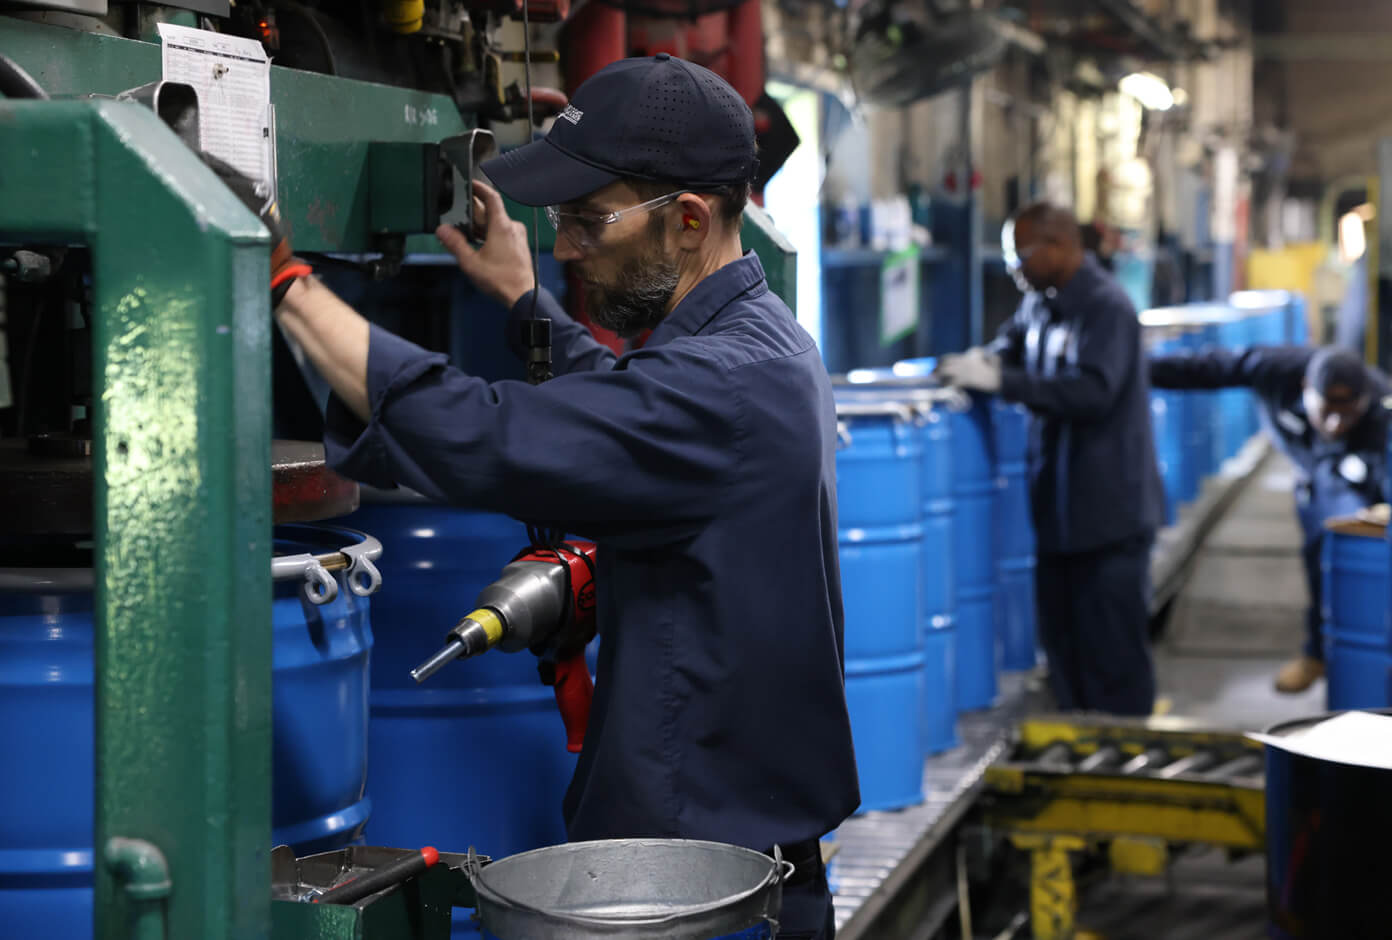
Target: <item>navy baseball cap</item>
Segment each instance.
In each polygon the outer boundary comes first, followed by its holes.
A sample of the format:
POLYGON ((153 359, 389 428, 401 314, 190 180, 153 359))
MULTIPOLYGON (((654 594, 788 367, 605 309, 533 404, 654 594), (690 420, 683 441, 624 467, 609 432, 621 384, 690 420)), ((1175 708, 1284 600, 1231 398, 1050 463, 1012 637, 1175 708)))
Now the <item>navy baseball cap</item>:
POLYGON ((1332 387, 1341 386, 1346 387, 1354 398, 1360 398, 1368 389, 1368 376, 1361 357, 1351 350, 1330 346, 1317 349, 1307 365, 1305 379, 1306 385, 1325 396, 1332 387))
POLYGON ((608 65, 581 84, 569 105, 555 120, 547 136, 483 163, 482 170, 503 194, 526 206, 547 206, 575 201, 624 177, 673 182, 694 190, 751 182, 758 170, 752 111, 729 83, 704 67, 662 52, 652 57, 623 59, 608 65))

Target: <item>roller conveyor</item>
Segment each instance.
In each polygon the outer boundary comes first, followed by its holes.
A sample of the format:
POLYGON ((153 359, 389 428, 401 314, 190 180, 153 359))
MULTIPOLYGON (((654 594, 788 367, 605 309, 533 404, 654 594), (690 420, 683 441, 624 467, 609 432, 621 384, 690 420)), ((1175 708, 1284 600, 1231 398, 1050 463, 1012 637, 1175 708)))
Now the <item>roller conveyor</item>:
POLYGON ((897 811, 869 813, 850 818, 836 831, 836 853, 829 867, 839 940, 887 936, 881 925, 905 904, 919 908, 920 922, 945 919, 956 905, 954 832, 976 800, 988 768, 1009 753, 1011 736, 1026 712, 1027 680, 1021 673, 1001 676, 999 703, 992 709, 963 715, 959 722, 960 747, 925 761, 924 803, 897 811), (924 877, 926 869, 935 877, 924 877))

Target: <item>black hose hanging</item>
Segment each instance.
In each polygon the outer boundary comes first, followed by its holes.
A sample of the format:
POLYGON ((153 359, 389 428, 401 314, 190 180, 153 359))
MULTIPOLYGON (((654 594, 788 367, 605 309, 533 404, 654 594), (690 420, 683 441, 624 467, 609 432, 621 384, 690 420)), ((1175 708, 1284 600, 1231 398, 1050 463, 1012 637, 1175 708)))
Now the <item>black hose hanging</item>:
POLYGON ((10 58, 0 54, 0 96, 11 98, 48 100, 49 96, 39 84, 24 70, 10 58))

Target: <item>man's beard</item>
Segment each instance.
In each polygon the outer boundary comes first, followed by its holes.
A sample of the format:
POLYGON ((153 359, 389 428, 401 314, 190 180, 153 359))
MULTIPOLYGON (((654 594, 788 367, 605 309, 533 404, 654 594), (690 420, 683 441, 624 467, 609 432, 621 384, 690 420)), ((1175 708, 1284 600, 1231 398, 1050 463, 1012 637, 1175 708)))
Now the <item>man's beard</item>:
POLYGON ((675 261, 663 253, 661 241, 661 228, 657 227, 658 243, 648 245, 636 256, 625 261, 611 281, 604 283, 585 280, 583 289, 586 312, 594 323, 625 338, 631 338, 657 326, 667 314, 667 307, 679 282, 679 271, 675 261))

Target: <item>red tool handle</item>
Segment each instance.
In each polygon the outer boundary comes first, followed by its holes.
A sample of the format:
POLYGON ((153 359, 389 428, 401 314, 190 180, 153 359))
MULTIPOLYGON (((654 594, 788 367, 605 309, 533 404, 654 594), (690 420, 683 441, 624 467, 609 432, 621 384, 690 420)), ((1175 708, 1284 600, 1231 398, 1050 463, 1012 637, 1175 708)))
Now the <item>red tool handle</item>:
POLYGON ((567 750, 572 753, 578 753, 582 750, 590 713, 594 687, 582 652, 570 658, 555 662, 554 695, 565 726, 567 737, 567 750))

